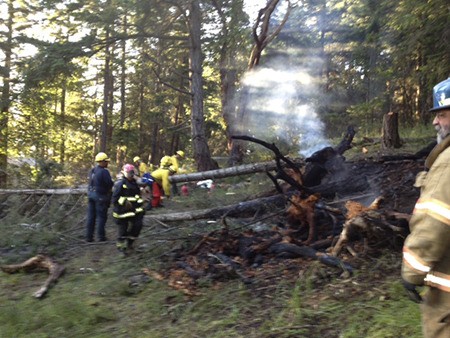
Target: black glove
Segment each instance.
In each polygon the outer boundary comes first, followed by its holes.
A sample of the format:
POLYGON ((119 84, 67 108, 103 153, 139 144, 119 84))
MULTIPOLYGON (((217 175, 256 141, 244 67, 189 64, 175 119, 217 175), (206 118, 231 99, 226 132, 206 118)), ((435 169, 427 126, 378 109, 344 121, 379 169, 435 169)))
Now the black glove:
POLYGON ((421 296, 417 290, 416 289, 417 286, 408 282, 404 280, 402 280, 402 283, 404 287, 407 292, 408 297, 413 301, 417 303, 422 303, 423 300, 421 296))

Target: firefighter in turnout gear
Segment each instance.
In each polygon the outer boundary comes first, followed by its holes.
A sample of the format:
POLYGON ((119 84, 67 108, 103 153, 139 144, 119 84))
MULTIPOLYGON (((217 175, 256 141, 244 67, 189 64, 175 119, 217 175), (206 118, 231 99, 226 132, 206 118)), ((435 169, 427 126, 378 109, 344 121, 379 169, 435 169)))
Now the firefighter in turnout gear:
POLYGON ((143 225, 143 217, 145 213, 143 206, 143 200, 140 195, 140 188, 135 179, 135 169, 133 165, 129 164, 125 164, 122 170, 123 178, 117 181, 114 185, 112 198, 113 206, 113 216, 118 227, 117 242, 117 247, 122 253, 126 254, 133 249, 133 244, 139 235, 143 225))
POLYGON ((109 208, 111 200, 111 189, 113 186, 113 181, 107 168, 110 160, 107 154, 103 152, 96 154, 95 161, 98 164, 89 172, 88 193, 88 211, 86 227, 86 241, 91 243, 94 239, 94 235, 97 225, 97 237, 98 241, 106 241, 105 227, 109 208))
POLYGON ((418 174, 415 185, 421 189, 420 196, 416 203, 410 223, 411 232, 405 241, 403 250, 402 276, 404 285, 411 299, 421 304, 422 321, 424 336, 428 338, 450 338, 450 78, 435 86, 433 91, 434 105, 431 111, 436 113, 433 124, 437 131, 437 137, 438 143, 428 156, 425 162, 426 171, 418 174), (419 293, 416 286, 426 286, 428 290, 425 294, 419 293))

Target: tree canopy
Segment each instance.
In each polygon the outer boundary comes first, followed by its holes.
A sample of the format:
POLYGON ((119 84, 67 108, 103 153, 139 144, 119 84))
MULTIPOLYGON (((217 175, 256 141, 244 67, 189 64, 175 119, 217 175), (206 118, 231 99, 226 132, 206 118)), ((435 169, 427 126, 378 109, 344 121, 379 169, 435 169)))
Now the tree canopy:
POLYGON ((138 155, 147 162, 157 165, 161 157, 181 149, 194 161, 197 170, 214 169, 216 165, 213 156, 232 156, 232 134, 242 133, 286 143, 288 149, 303 152, 318 145, 308 139, 308 132, 318 127, 323 133, 323 142, 344 132, 351 123, 369 128, 381 125, 383 115, 391 111, 397 112, 401 126, 413 127, 430 121, 432 87, 450 75, 450 45, 449 8, 446 1, 331 0, 267 0, 257 13, 246 13, 246 0, 125 0, 80 0, 70 1, 28 0, 20 1, 6 0, 0 6, 0 85, 1 89, 0 136, 0 185, 6 186, 7 159, 22 158, 85 170, 99 150, 107 152, 118 167, 138 155))

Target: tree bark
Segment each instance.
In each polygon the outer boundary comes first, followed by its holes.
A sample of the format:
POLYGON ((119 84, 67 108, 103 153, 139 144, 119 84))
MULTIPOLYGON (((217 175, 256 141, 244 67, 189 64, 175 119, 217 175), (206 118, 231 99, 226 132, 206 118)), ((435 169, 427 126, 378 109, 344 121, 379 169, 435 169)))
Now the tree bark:
MULTIPOLYGON (((112 84, 111 64, 111 60, 110 43, 106 42, 105 48, 104 73, 103 79, 104 81, 103 95, 102 110, 102 119, 100 141, 100 151, 105 152, 107 151, 108 129, 108 116, 109 110, 113 108, 109 106, 110 98, 110 94, 112 91, 113 82, 112 84)), ((110 35, 110 28, 108 23, 105 29, 105 41, 109 41, 108 40, 110 35)), ((106 6, 111 6, 108 2, 106 6)))
POLYGON ((148 215, 144 216, 144 224, 149 226, 152 222, 152 220, 166 221, 166 222, 186 220, 194 220, 210 218, 213 219, 218 219, 225 216, 232 217, 251 217, 257 212, 265 212, 274 210, 274 206, 280 208, 284 208, 286 201, 286 196, 278 194, 273 196, 242 202, 228 206, 184 212, 154 215, 148 215))
POLYGON ((382 137, 382 147, 386 149, 393 148, 400 148, 402 144, 400 138, 398 128, 398 114, 393 112, 388 112, 390 113, 385 114, 383 118, 382 137))
MULTIPOLYGON (((265 172, 275 170, 277 169, 277 164, 275 160, 270 162, 265 162, 249 164, 227 168, 193 173, 187 174, 179 174, 169 177, 169 180, 173 183, 187 182, 203 180, 208 179, 215 179, 241 175, 250 174, 258 172, 265 172)), ((302 165, 303 164, 299 162, 295 164, 302 165)))
POLYGON ((4 62, 2 74, 3 82, 2 94, 0 104, 1 109, 0 110, 0 187, 2 188, 6 187, 7 177, 7 166, 8 134, 8 127, 9 115, 10 99, 11 95, 10 90, 10 85, 11 79, 10 79, 12 56, 12 35, 14 16, 15 11, 13 4, 14 1, 10 0, 8 3, 8 17, 6 20, 6 41, 4 44, 2 49, 4 54, 4 62))
POLYGON ((199 0, 192 0, 190 3, 189 19, 190 39, 190 59, 191 81, 192 105, 191 119, 192 127, 192 139, 194 151, 194 159, 197 165, 198 172, 217 168, 218 166, 212 158, 205 134, 203 102, 202 56, 201 47, 201 16, 199 0))

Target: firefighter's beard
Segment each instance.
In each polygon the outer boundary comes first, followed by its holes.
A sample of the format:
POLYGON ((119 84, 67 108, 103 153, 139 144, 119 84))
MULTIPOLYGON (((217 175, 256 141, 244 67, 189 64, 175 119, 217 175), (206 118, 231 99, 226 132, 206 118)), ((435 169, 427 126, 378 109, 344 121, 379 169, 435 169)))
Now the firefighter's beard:
POLYGON ((446 126, 444 127, 437 125, 435 128, 437 132, 437 142, 438 144, 442 142, 450 133, 450 126, 446 126))

